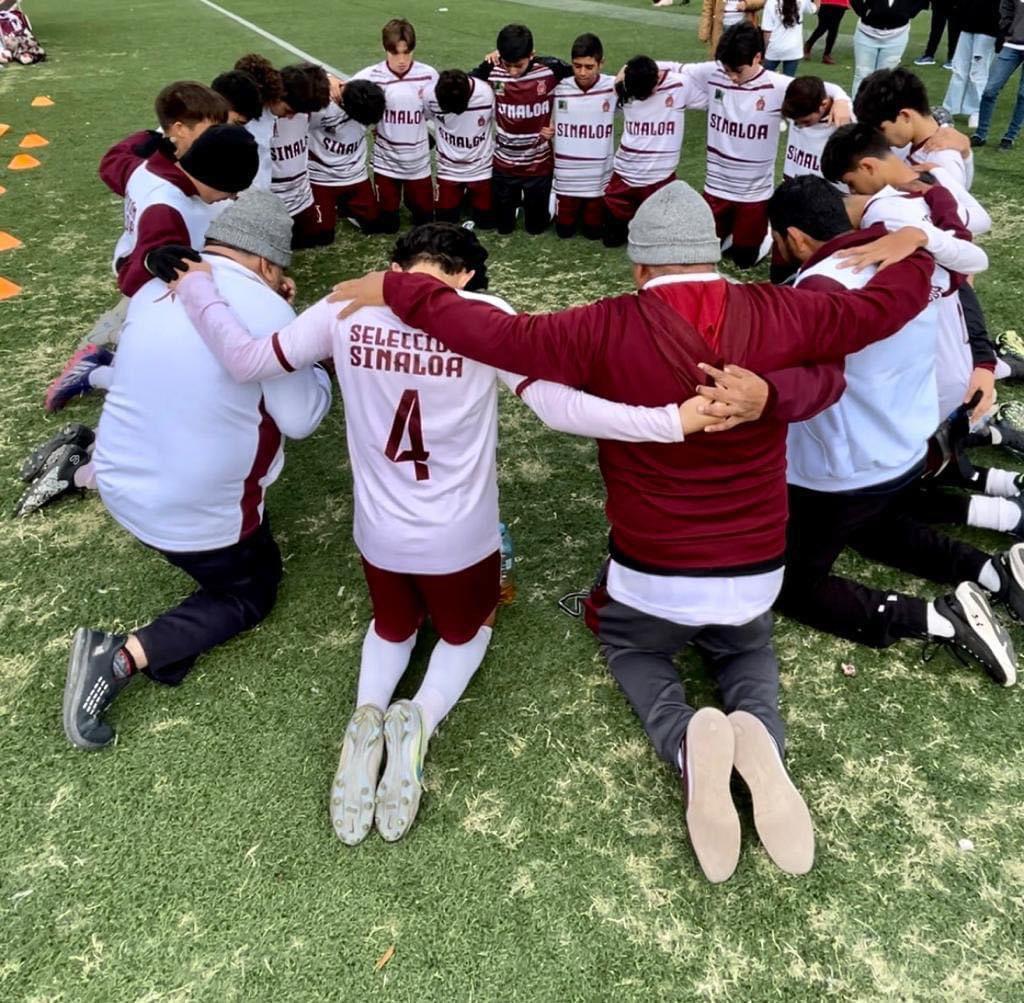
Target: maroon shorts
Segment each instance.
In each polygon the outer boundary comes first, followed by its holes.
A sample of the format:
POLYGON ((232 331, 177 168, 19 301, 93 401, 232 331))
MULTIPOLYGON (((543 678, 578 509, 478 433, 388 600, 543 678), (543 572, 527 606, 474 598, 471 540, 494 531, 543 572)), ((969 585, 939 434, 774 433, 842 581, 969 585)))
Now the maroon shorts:
POLYGON ((433 216, 434 196, 433 180, 430 176, 412 180, 393 178, 376 173, 374 180, 378 200, 381 211, 388 213, 397 213, 403 198, 406 206, 416 219, 428 219, 433 216))
POLYGON ((474 637, 498 605, 500 582, 500 552, 496 551, 476 564, 456 572, 440 575, 425 575, 401 573, 382 570, 363 559, 363 566, 372 604, 376 633, 385 640, 399 642, 411 636, 428 615, 438 636, 450 644, 465 644, 474 637))
POLYGON ((306 248, 316 246, 330 239, 324 235, 333 232, 333 227, 325 227, 321 207, 315 202, 292 217, 292 249, 306 248))
POLYGON ((712 210, 719 239, 723 240, 731 234, 733 239, 732 247, 737 250, 755 252, 759 250, 768 230, 767 200, 756 202, 735 202, 704 193, 704 198, 712 210))
POLYGON ((616 173, 613 173, 604 193, 604 204, 609 214, 615 221, 623 223, 628 222, 632 219, 640 205, 651 195, 663 187, 676 180, 674 173, 658 182, 640 187, 631 186, 616 173))
POLYGON ((585 227, 598 229, 604 224, 605 208, 605 202, 602 196, 588 198, 556 194, 556 223, 565 226, 573 226, 581 224, 585 227))
POLYGON ((493 192, 491 178, 470 183, 438 178, 436 205, 439 210, 449 211, 461 208, 465 200, 473 212, 488 213, 493 212, 493 192))
POLYGON ((320 210, 322 228, 326 231, 334 231, 339 217, 343 219, 351 217, 361 224, 371 225, 376 222, 381 211, 373 187, 367 178, 357 184, 346 186, 328 186, 314 183, 311 185, 315 204, 320 210))

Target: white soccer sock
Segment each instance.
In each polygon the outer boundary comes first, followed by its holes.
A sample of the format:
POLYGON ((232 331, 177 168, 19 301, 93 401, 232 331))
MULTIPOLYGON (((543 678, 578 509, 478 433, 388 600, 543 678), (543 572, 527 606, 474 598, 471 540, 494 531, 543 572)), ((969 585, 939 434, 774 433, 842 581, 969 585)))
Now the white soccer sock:
POLYGON ((991 559, 989 559, 978 574, 978 583, 984 588, 991 592, 998 592, 1001 587, 1001 579, 991 559))
POLYGON ((91 387, 98 389, 109 390, 112 384, 114 376, 114 368, 111 366, 98 366, 89 373, 88 380, 91 387))
POLYGON ((492 628, 483 625, 474 637, 463 645, 453 645, 442 640, 438 641, 431 655, 427 670, 419 690, 412 699, 420 707, 426 732, 429 737, 461 697, 484 657, 492 634, 492 628))
POLYGON ((951 637, 955 636, 955 631, 952 623, 942 615, 938 613, 933 602, 927 603, 927 618, 926 629, 929 636, 936 637, 951 637))
POLYGON ((967 525, 1003 532, 1008 532, 1016 528, 1021 519, 1022 511, 1019 504, 1008 498, 973 496, 969 502, 967 525))
POLYGON ((995 468, 990 468, 987 473, 985 485, 985 494, 991 497, 1010 498, 1019 497, 1021 492, 1017 480, 1019 474, 1015 471, 1006 470, 995 468))
POLYGON ((357 707, 370 703, 384 712, 390 704, 395 690, 407 668, 417 637, 416 631, 406 640, 399 642, 387 641, 378 635, 375 628, 375 621, 371 621, 363 643, 356 702, 357 707))

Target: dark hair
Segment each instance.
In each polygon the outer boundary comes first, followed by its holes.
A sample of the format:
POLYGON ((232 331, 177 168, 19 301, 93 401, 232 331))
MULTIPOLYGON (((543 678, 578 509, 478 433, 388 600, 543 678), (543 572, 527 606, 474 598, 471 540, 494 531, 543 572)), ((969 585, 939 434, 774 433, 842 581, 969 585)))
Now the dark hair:
POLYGON ((801 11, 800 13, 801 0, 779 0, 780 6, 780 12, 782 25, 787 28, 791 28, 800 23, 801 19, 801 11))
POLYGON ((396 52, 398 43, 405 43, 409 52, 415 51, 416 45, 416 33, 414 27, 407 19, 396 18, 389 21, 383 26, 381 34, 383 48, 388 52, 396 52))
POLYGON ((249 120, 258 119, 264 110, 259 85, 249 73, 239 70, 231 70, 216 77, 210 87, 225 99, 233 111, 249 120))
POLYGON ((659 71, 657 64, 651 57, 644 55, 636 55, 625 64, 623 81, 619 93, 624 100, 644 100, 652 95, 658 83, 659 71))
POLYGON ((534 42, 532 34, 529 28, 521 24, 510 24, 503 27, 497 35, 496 48, 502 60, 506 62, 517 62, 531 56, 534 51, 534 42))
POLYGON ((788 86, 785 93, 781 111, 784 117, 794 120, 819 112, 822 104, 827 98, 824 82, 821 78, 814 76, 803 76, 794 79, 788 86))
POLYGON ((715 52, 715 59, 728 69, 735 71, 744 66, 752 65, 755 57, 759 54, 763 56, 765 50, 763 34, 761 30, 748 22, 741 22, 730 27, 722 34, 715 52))
POLYGON ((925 84, 916 74, 901 68, 876 70, 864 79, 855 95, 854 112, 858 121, 874 126, 889 121, 895 121, 902 109, 910 109, 927 116, 932 114, 925 84))
POLYGON ((486 263, 488 253, 474 233, 456 224, 441 222, 422 224, 411 229, 398 238, 392 252, 391 261, 404 270, 423 262, 435 264, 444 272, 452 275, 465 271, 472 271, 476 273, 466 289, 478 290, 487 288, 487 274, 486 263))
POLYGON ((782 181, 768 202, 767 210, 772 230, 784 235, 789 227, 795 227, 814 239, 823 242, 852 229, 843 198, 838 189, 824 179, 815 175, 804 175, 782 181))
POLYGON ((603 45, 599 37, 592 33, 584 33, 577 37, 571 47, 570 59, 585 58, 593 58, 599 61, 603 61, 604 55, 603 45))
POLYGON ((264 56, 254 53, 249 53, 237 60, 234 69, 246 72, 255 80, 260 90, 262 104, 266 106, 283 99, 284 89, 281 74, 264 56))
POLYGON ((386 100, 383 90, 379 85, 369 80, 355 79, 347 82, 342 92, 341 105, 350 118, 362 125, 367 126, 375 125, 383 118, 386 100))
POLYGON ((882 133, 873 127, 864 123, 854 123, 838 128, 829 138, 821 156, 821 167, 824 178, 837 183, 849 171, 854 169, 864 157, 884 158, 891 155, 891 150, 882 133))
POLYGON ((194 125, 205 120, 209 120, 216 124, 226 123, 229 109, 228 104, 222 96, 209 87, 195 81, 176 81, 163 88, 159 93, 155 101, 155 114, 162 129, 166 130, 175 122, 180 121, 187 125, 194 125))
POLYGON ((435 99, 442 112, 446 114, 459 115, 467 110, 472 91, 471 83, 467 74, 459 69, 451 69, 440 72, 435 89, 435 99))
POLYGON ((320 66, 306 63, 287 66, 281 70, 284 92, 283 99, 294 113, 310 113, 321 110, 327 105, 330 99, 330 85, 326 71, 320 66))

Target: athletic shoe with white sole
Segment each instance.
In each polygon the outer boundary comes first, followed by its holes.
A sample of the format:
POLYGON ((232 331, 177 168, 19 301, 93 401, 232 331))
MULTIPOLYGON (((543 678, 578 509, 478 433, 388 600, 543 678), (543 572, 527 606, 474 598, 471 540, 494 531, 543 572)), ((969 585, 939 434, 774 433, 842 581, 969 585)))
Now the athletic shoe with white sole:
POLYGON ((44 406, 47 411, 54 412, 63 408, 75 397, 87 394, 93 389, 89 379, 92 372, 98 368, 111 365, 115 356, 107 348, 89 343, 75 351, 66 363, 60 375, 50 384, 45 397, 44 406))
POLYGON ((33 480, 42 470, 50 456, 60 447, 66 445, 75 445, 84 451, 95 441, 95 434, 90 427, 77 423, 70 423, 65 425, 52 437, 33 449, 20 466, 19 475, 22 480, 27 482, 33 480))
POLYGON ((387 753, 387 762, 376 792, 375 825, 384 841, 393 842, 399 840, 406 834, 416 817, 422 792, 423 763, 428 741, 419 707, 410 700, 399 700, 391 705, 384 717, 384 736, 387 753))
POLYGON ((368 834, 374 825, 375 799, 384 747, 383 733, 384 713, 371 703, 356 708, 346 728, 338 767, 332 785, 330 803, 330 819, 335 833, 341 841, 350 846, 358 845, 368 834))
POLYGON ((68 740, 78 748, 90 750, 105 747, 115 738, 115 731, 100 717, 116 696, 130 682, 130 677, 121 678, 114 671, 114 657, 125 641, 125 637, 87 628, 79 628, 74 634, 63 698, 63 727, 68 740))
POLYGON ((934 600, 935 611, 952 623, 955 633, 953 638, 932 637, 928 641, 947 646, 963 664, 967 664, 967 655, 976 660, 996 683, 1009 687, 1016 682, 1016 656, 1013 644, 1006 630, 995 618, 981 588, 972 582, 962 582, 952 594, 934 600))
POLYGON ((90 454, 75 444, 62 445, 50 455, 41 471, 22 495, 14 511, 15 517, 25 516, 51 503, 64 495, 82 492, 75 484, 74 477, 77 470, 90 462, 90 454))
POLYGON ((730 780, 734 762, 735 741, 733 727, 724 714, 715 708, 702 708, 695 713, 688 724, 684 740, 685 752, 684 788, 686 804, 686 823, 692 846, 705 876, 713 883, 723 882, 733 874, 738 863, 740 848, 740 821, 730 793, 730 780))
POLYGON ((1007 408, 1001 406, 996 416, 987 425, 992 445, 1003 447, 1020 457, 1024 457, 1024 431, 1012 418, 1007 408))
POLYGON ((1000 579, 1001 585, 999 590, 993 594, 993 599, 1003 603, 1016 619, 1024 621, 1024 544, 1015 544, 1006 551, 994 556, 992 562, 1000 579))
POLYGON ((787 874, 800 875, 809 872, 814 863, 815 843, 812 820, 805 802, 789 776, 775 742, 763 723, 755 716, 745 711, 735 711, 728 715, 735 737, 734 766, 751 793, 755 826, 765 850, 776 865, 787 874))

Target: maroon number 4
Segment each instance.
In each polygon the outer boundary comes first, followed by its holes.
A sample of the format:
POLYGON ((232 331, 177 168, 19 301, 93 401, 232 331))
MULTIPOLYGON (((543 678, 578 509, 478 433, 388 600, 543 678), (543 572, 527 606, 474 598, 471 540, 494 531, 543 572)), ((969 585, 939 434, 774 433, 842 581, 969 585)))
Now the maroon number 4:
POLYGON ((424 446, 422 430, 420 400, 418 391, 409 389, 403 392, 397 408, 385 451, 385 456, 394 463, 413 462, 416 481, 428 480, 430 476, 427 461, 430 455, 424 446), (408 433, 409 448, 401 451, 401 444, 406 432, 408 433))

